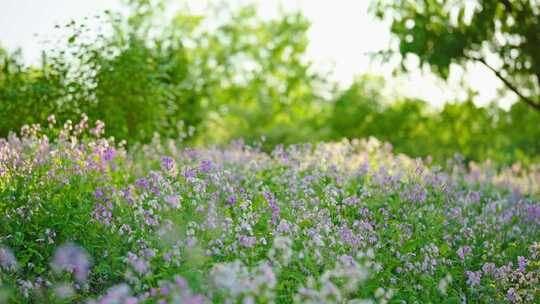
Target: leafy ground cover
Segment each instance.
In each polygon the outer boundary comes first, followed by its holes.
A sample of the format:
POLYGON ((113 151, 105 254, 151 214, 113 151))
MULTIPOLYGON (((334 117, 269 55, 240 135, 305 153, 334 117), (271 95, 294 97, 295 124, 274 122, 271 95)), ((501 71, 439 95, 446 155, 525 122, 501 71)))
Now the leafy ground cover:
POLYGON ((90 126, 85 116, 78 124, 67 123, 61 128, 56 127, 53 116, 48 127, 30 126, 0 141, 0 302, 21 303, 402 303, 534 303, 540 300, 540 206, 539 202, 540 168, 515 166, 496 171, 489 163, 465 166, 456 157, 444 170, 424 160, 393 154, 390 146, 373 139, 278 147, 268 154, 237 141, 227 146, 201 149, 185 148, 178 142, 156 138, 152 144, 125 149, 123 144, 102 137, 103 123, 90 126))

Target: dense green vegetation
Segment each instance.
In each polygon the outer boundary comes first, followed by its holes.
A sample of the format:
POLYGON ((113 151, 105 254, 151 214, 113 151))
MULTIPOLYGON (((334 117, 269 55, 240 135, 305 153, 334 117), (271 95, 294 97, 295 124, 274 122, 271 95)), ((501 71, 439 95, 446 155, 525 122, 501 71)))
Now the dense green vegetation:
POLYGON ((493 104, 486 107, 476 107, 472 101, 457 103, 448 103, 440 110, 433 109, 425 101, 407 99, 388 101, 380 93, 384 83, 382 79, 370 77, 362 77, 347 90, 340 95, 332 105, 332 114, 329 120, 332 138, 337 139, 341 137, 362 138, 373 136, 393 144, 396 151, 410 155, 425 157, 430 156, 439 163, 454 156, 458 151, 468 161, 490 159, 498 163, 510 163, 518 161, 529 163, 536 161, 540 150, 540 112, 531 110, 523 103, 516 103, 507 111, 493 104))
POLYGON ((0 112, 6 116, 0 123, 0 134, 6 135, 9 131, 28 123, 45 122, 48 114, 55 114, 58 120, 74 119, 81 113, 87 113, 92 121, 100 118, 109 125, 108 135, 132 141, 149 141, 155 132, 172 138, 192 126, 205 143, 241 137, 251 140, 258 139, 265 133, 277 142, 287 139, 291 141, 303 139, 317 127, 321 101, 314 89, 322 79, 311 71, 310 65, 301 58, 307 46, 307 22, 300 14, 289 14, 273 20, 260 20, 253 6, 218 11, 208 16, 200 16, 180 11, 164 25, 154 26, 155 20, 161 20, 162 10, 148 8, 143 0, 131 4, 131 15, 127 18, 111 12, 102 17, 103 26, 111 29, 112 33, 92 38, 85 36, 87 26, 74 22, 66 25, 66 30, 70 33, 66 47, 45 54, 42 66, 38 68, 25 68, 15 54, 3 54, 0 78, 0 112), (303 134, 299 134, 298 126, 302 126, 303 134))

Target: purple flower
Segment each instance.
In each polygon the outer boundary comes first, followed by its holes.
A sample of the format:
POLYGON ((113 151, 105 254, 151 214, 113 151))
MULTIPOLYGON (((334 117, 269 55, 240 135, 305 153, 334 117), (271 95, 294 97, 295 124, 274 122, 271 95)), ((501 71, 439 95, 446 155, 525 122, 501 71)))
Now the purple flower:
POLYGON ((99 187, 93 192, 93 194, 96 199, 105 200, 107 200, 103 197, 105 196, 105 191, 104 193, 103 188, 99 187))
POLYGON ((354 265, 354 260, 352 256, 348 255, 343 255, 339 257, 339 259, 343 264, 350 265, 354 265))
POLYGON ((178 195, 167 195, 164 200, 168 204, 173 208, 179 208, 180 206, 180 199, 178 195))
POLYGON ((121 189, 120 192, 121 196, 126 200, 129 205, 133 205, 133 204, 135 200, 133 196, 132 189, 131 185, 130 187, 129 187, 125 189, 121 189))
POLYGON ((242 235, 240 236, 239 237, 239 241, 242 246, 248 248, 255 246, 257 238, 252 236, 246 236, 242 235))
POLYGON ((237 202, 237 197, 234 195, 230 195, 227 200, 227 203, 230 205, 235 205, 237 202))
POLYGON ((199 165, 199 171, 203 173, 209 173, 212 169, 213 166, 212 161, 208 160, 202 160, 199 165))
POLYGON ((482 270, 487 276, 487 274, 491 274, 495 272, 496 268, 496 265, 493 263, 486 263, 482 266, 482 270))
MULTIPOLYGON (((420 184, 416 183, 413 187, 409 186, 406 190, 403 195, 403 199, 408 200, 412 202, 416 202, 423 203, 426 201, 427 197, 427 190, 420 184)), ((393 177, 389 176, 386 178, 390 179, 393 177)))
POLYGON ((97 202, 94 206, 94 210, 93 215, 94 213, 94 218, 99 222, 105 225, 110 225, 112 220, 112 212, 105 206, 98 203, 97 202))
POLYGON ((147 179, 145 178, 140 178, 136 180, 135 185, 138 187, 146 189, 149 187, 149 183, 147 179))
POLYGON ((516 300, 516 296, 517 296, 514 288, 510 288, 507 292, 506 298, 511 302, 514 302, 516 300))
POLYGON ((112 287, 108 290, 106 294, 97 301, 91 302, 89 303, 96 304, 113 304, 117 303, 128 304, 135 304, 139 301, 135 298, 130 296, 131 292, 130 288, 127 284, 123 283, 112 287))
POLYGON ((68 243, 58 248, 55 253, 51 265, 54 271, 58 273, 64 271, 74 274, 76 280, 80 282, 85 282, 89 273, 89 269, 91 265, 90 257, 84 249, 72 243, 68 243))
POLYGON ((280 216, 280 208, 277 204, 276 200, 273 194, 269 192, 265 191, 264 190, 262 194, 270 206, 272 208, 273 212, 272 216, 271 221, 272 224, 276 224, 276 223, 280 216))
POLYGON ((480 285, 481 278, 482 276, 482 272, 478 271, 474 272, 470 271, 466 271, 465 274, 467 277, 467 284, 471 287, 478 285, 480 285))
POLYGON ((178 275, 177 275, 174 277, 176 285, 182 290, 188 288, 188 285, 186 280, 182 277, 178 275))
POLYGON ((138 274, 143 275, 147 273, 150 267, 149 263, 145 260, 142 258, 131 252, 128 252, 127 262, 128 260, 128 262, 138 274))
POLYGON ((161 157, 161 169, 166 172, 172 175, 175 175, 176 173, 176 163, 174 159, 170 157, 164 156, 165 157, 161 157))
POLYGON ((286 220, 282 219, 279 224, 277 228, 275 229, 280 233, 286 233, 290 231, 290 227, 286 220))
POLYGON ((472 251, 471 247, 467 246, 461 246, 457 251, 457 253, 461 260, 464 260, 466 255, 470 253, 472 251))
POLYGON ((526 220, 529 222, 538 222, 540 218, 540 206, 538 205, 530 204, 532 205, 527 206, 526 210, 527 214, 526 220))
POLYGON ((356 243, 356 239, 354 238, 353 231, 350 229, 345 227, 340 230, 340 235, 343 242, 348 244, 352 245, 356 243))
POLYGON ((113 148, 108 148, 104 151, 103 155, 103 159, 108 162, 113 160, 116 155, 116 150, 113 148))
POLYGON ((14 271, 18 268, 18 264, 16 259, 12 251, 7 248, 3 247, 0 247, 0 269, 3 269, 7 271, 14 271))
POLYGON ((164 286, 160 288, 160 293, 161 295, 165 295, 165 296, 170 294, 170 288, 166 286, 164 286))
POLYGON ((501 280, 507 278, 512 271, 511 263, 507 264, 509 265, 504 265, 499 268, 495 270, 495 278, 498 278, 496 279, 501 280))
POLYGON ((518 259, 518 271, 520 272, 524 272, 526 267, 528 263, 527 259, 525 257, 521 256, 519 256, 518 259))
POLYGON ((203 296, 199 294, 192 295, 190 294, 188 295, 186 295, 182 296, 182 303, 189 304, 204 304, 205 302, 205 300, 203 296))
POLYGON ((185 179, 189 179, 194 178, 197 176, 197 173, 195 169, 187 168, 185 168, 182 172, 182 174, 185 179))
POLYGON ((343 204, 350 206, 352 206, 357 204, 361 201, 360 200, 359 198, 355 196, 350 196, 352 197, 348 197, 343 200, 343 204))
POLYGON ((468 194, 468 201, 471 203, 479 203, 481 198, 480 194, 481 193, 477 191, 473 191, 468 194))

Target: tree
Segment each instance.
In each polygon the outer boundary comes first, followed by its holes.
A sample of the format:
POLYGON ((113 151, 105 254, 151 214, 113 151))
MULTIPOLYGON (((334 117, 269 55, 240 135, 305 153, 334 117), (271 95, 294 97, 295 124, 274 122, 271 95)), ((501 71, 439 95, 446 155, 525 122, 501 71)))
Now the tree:
POLYGON ((254 4, 241 5, 213 4, 201 15, 187 8, 176 11, 167 10, 170 0, 127 0, 127 14, 111 12, 98 15, 98 24, 107 30, 91 36, 85 21, 74 21, 62 26, 67 33, 68 40, 47 51, 40 67, 26 67, 18 55, 0 51, 0 136, 6 136, 9 131, 19 129, 22 124, 46 123, 48 114, 55 114, 59 121, 77 120, 84 111, 92 121, 99 119, 107 124, 106 135, 135 142, 149 142, 155 133, 168 137, 176 137, 189 132, 197 143, 218 143, 241 137, 250 142, 258 141, 264 135, 269 145, 281 142, 304 141, 325 124, 320 115, 326 105, 316 89, 326 86, 327 82, 306 58, 308 21, 298 12, 284 12, 275 18, 265 19, 259 15, 254 4))
POLYGON ((65 115, 68 109, 60 108, 60 103, 64 96, 63 90, 61 88, 64 76, 61 72, 51 69, 44 56, 42 62, 42 68, 25 68, 22 63, 21 53, 18 51, 10 53, 0 48, 0 136, 5 136, 10 132, 24 124, 28 124, 38 122, 46 122, 48 113, 55 113, 60 116, 65 115))
POLYGON ((399 51, 402 56, 413 54, 419 57, 421 65, 428 65, 441 76, 447 77, 450 63, 463 64, 470 61, 481 63, 494 73, 504 84, 506 88, 516 94, 521 102, 540 112, 540 0, 520 0, 516 1, 504 0, 481 1, 473 0, 376 0, 373 11, 380 19, 391 19, 391 31, 399 40, 399 51))

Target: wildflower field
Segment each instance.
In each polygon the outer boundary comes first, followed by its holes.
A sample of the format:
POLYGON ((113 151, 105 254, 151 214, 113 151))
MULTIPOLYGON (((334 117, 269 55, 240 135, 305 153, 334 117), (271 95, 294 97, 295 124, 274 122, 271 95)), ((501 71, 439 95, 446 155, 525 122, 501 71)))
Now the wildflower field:
POLYGON ((540 168, 517 166, 497 169, 489 163, 465 165, 456 157, 443 169, 424 160, 393 154, 390 146, 373 139, 276 147, 270 154, 236 141, 225 147, 197 149, 183 147, 181 142, 155 138, 152 144, 126 147, 102 136, 104 126, 100 122, 90 125, 85 117, 76 125, 69 122, 58 128, 52 116, 48 127, 30 126, 0 141, 0 303, 142 303, 540 303, 540 168))

